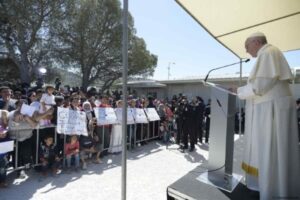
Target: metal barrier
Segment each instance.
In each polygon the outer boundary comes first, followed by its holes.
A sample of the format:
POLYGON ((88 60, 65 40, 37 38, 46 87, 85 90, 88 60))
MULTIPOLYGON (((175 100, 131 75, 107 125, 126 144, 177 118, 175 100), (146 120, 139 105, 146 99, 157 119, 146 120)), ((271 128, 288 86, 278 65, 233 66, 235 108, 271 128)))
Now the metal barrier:
MULTIPOLYGON (((161 121, 153 121, 146 124, 140 124, 141 128, 141 139, 137 140, 137 123, 129 125, 129 140, 126 145, 130 145, 129 146, 130 151, 132 148, 132 140, 133 142, 133 148, 135 148, 136 147, 138 143, 145 141, 151 140, 152 139, 159 138, 159 122, 161 121), (144 138, 144 128, 142 128, 146 125, 147 127, 147 137, 144 138), (150 123, 152 123, 152 133, 150 138, 150 136, 150 123), (157 134, 155 134, 155 128, 157 128, 157 134)), ((33 129, 32 130, 32 131, 36 130, 36 145, 35 160, 34 164, 31 164, 22 166, 18 166, 19 143, 17 139, 13 139, 15 140, 15 150, 14 154, 15 164, 14 169, 11 170, 13 171, 23 169, 27 169, 31 167, 41 166, 41 163, 39 163, 39 156, 40 134, 40 129, 51 128, 55 128, 54 135, 54 144, 57 145, 57 140, 58 142, 57 136, 57 132, 56 125, 52 125, 50 126, 37 126, 37 128, 33 129)), ((102 145, 101 152, 107 150, 112 147, 117 147, 122 145, 111 146, 104 148, 105 143, 104 145, 105 140, 104 139, 104 135, 105 131, 104 130, 105 126, 102 126, 103 129, 102 134, 101 147, 102 145)), ((66 136, 64 133, 63 148, 63 167, 65 167, 65 154, 64 156, 66 140, 66 136)), ((20 131, 23 129, 19 129, 20 131)), ((22 130, 26 130, 28 129, 24 129, 22 130)))

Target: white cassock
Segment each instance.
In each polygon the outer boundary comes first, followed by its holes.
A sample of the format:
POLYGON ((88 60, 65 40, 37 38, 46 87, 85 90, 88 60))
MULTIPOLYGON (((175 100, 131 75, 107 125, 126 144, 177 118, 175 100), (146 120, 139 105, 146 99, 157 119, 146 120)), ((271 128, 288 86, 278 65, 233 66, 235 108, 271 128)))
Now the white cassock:
POLYGON ((291 93, 289 81, 293 78, 288 64, 281 51, 270 44, 265 44, 258 52, 258 56, 255 65, 250 74, 247 85, 242 87, 238 88, 238 96, 242 99, 246 99, 246 110, 245 135, 246 139, 245 154, 242 164, 242 168, 246 173, 246 184, 250 189, 260 191, 260 198, 264 200, 275 199, 300 199, 300 168, 298 140, 298 132, 295 100, 291 93))

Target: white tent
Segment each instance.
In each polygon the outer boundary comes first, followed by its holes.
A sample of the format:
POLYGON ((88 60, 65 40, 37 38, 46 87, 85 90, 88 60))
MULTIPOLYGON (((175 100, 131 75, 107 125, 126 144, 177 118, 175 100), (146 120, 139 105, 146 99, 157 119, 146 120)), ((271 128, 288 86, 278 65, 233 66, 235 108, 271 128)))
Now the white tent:
POLYGON ((250 56, 246 54, 244 46, 244 41, 251 33, 259 31, 264 33, 267 36, 268 42, 276 46, 283 51, 295 50, 300 48, 300 0, 176 0, 177 3, 184 9, 203 27, 218 41, 240 58, 246 58, 250 56))

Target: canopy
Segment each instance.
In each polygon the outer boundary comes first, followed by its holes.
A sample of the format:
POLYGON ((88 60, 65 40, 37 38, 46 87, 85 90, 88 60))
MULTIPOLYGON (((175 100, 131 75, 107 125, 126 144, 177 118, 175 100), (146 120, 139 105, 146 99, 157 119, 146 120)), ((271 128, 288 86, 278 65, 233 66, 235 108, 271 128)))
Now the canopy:
POLYGON ((176 0, 177 3, 184 9, 203 27, 218 41, 240 58, 245 58, 249 57, 245 50, 244 43, 246 38, 251 34, 259 31, 264 33, 267 37, 268 42, 276 46, 283 51, 295 50, 300 48, 300 0, 218 0, 176 0))

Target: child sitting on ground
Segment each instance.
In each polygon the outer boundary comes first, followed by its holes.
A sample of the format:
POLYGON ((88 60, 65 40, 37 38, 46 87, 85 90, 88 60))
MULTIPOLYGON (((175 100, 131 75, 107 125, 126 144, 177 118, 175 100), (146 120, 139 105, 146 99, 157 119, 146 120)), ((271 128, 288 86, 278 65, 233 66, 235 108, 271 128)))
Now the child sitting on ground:
POLYGON ((71 165, 72 157, 75 161, 75 171, 78 171, 79 167, 80 158, 79 155, 79 142, 77 136, 78 135, 72 135, 70 136, 70 140, 69 142, 65 144, 65 154, 67 162, 67 170, 69 171, 71 167, 71 165))
POLYGON ((58 152, 56 146, 53 142, 53 137, 49 135, 45 135, 44 139, 40 146, 39 154, 39 159, 42 165, 42 169, 41 167, 42 173, 43 175, 47 175, 48 168, 49 169, 50 169, 53 176, 57 175, 60 158, 59 159, 58 152))

